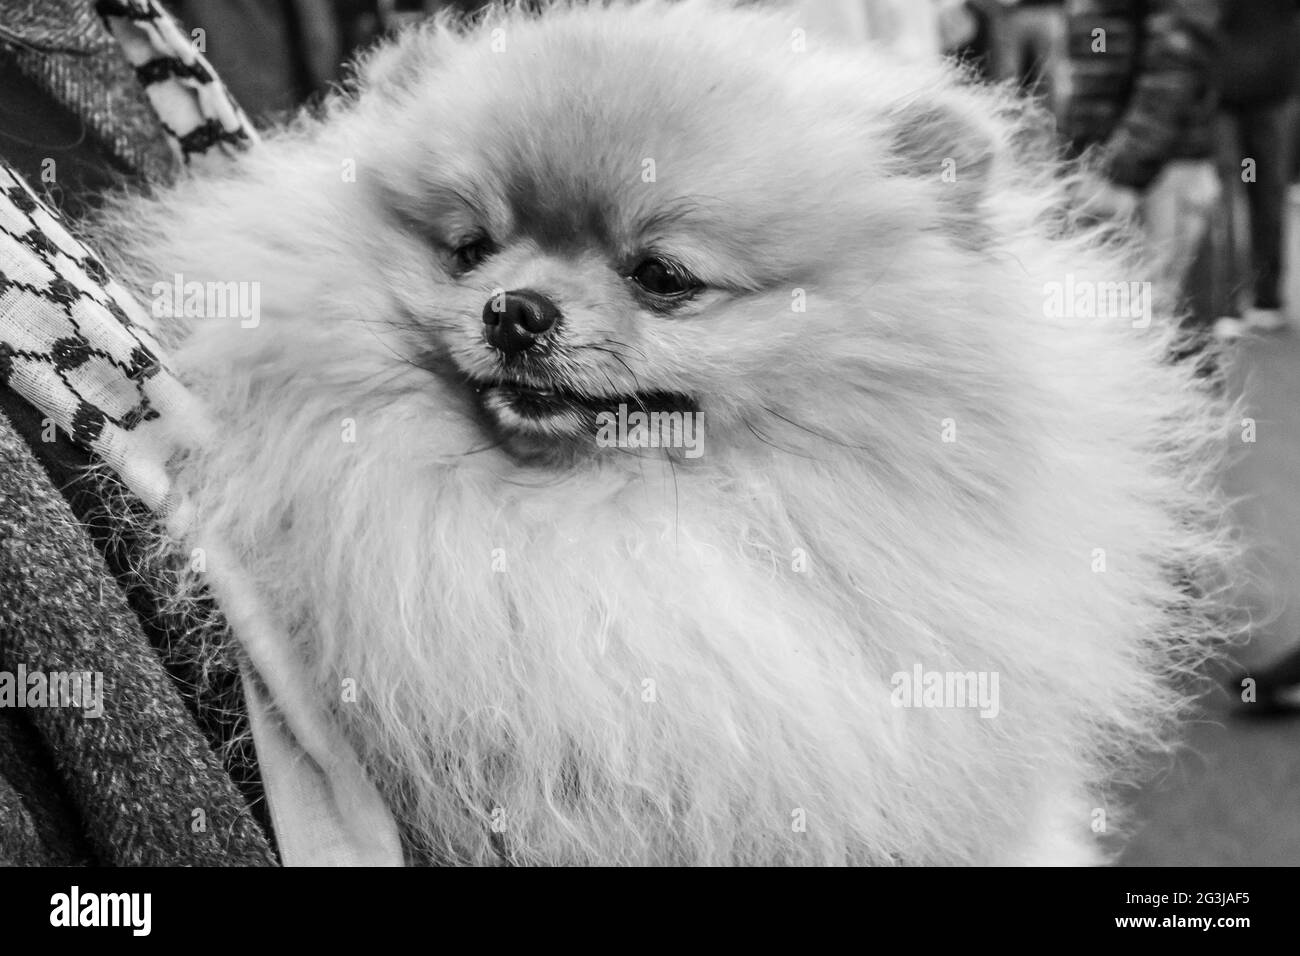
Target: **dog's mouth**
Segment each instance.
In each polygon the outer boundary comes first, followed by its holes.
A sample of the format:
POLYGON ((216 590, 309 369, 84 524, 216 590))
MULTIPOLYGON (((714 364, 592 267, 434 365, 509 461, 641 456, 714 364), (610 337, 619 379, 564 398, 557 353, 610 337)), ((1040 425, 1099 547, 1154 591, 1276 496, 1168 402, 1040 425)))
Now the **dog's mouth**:
POLYGON ((558 385, 544 385, 508 380, 469 379, 480 409, 495 431, 505 440, 522 439, 527 448, 594 439, 604 432, 619 435, 625 434, 629 420, 635 426, 656 416, 698 413, 697 403, 688 395, 666 391, 596 394, 558 385))

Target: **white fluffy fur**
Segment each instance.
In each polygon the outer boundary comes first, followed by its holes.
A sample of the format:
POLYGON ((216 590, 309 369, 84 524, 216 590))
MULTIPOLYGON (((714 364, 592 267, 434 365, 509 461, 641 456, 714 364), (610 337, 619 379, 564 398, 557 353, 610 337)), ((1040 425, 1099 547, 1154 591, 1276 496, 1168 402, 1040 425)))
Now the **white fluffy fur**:
POLYGON ((897 64, 876 50, 790 49, 790 21, 696 2, 499 15, 467 36, 443 24, 411 34, 370 59, 355 90, 269 140, 226 179, 194 182, 112 209, 95 228, 140 291, 172 278, 262 282, 261 326, 209 318, 171 330, 177 368, 220 417, 224 436, 178 476, 197 501, 204 529, 234 547, 301 644, 302 657, 399 811, 417 856, 473 862, 906 863, 1084 862, 1096 857, 1090 826, 1118 767, 1159 736, 1181 699, 1167 679, 1205 635, 1207 598, 1191 599, 1175 579, 1215 573, 1214 480, 1223 412, 1167 354, 1170 325, 1044 318, 1044 282, 1143 279, 1122 251, 1061 229, 1066 185, 1012 144, 1023 123, 995 93, 969 88, 944 67, 897 64), (705 455, 697 460, 595 449, 564 465, 522 465, 482 431, 449 367, 487 374, 496 359, 482 343, 479 314, 493 288, 544 287, 566 309, 569 383, 671 389, 698 396, 705 410, 705 455), (431 243, 452 191, 473 196, 488 221, 511 222, 507 185, 523 176, 548 210, 600 196, 615 220, 675 211, 662 239, 716 290, 671 319, 636 309, 604 249, 562 254, 532 241, 511 242, 467 280, 448 277, 431 243), (890 676, 920 663, 929 670, 998 672, 1002 713, 892 707, 890 676), (616 341, 624 364, 581 345, 616 341), (359 703, 339 701, 344 679, 357 680, 359 703), (941 181, 945 157, 957 158, 958 184, 941 181), (656 160, 657 182, 641 182, 643 158, 656 160), (791 311, 793 290, 806 290, 807 312, 791 311))

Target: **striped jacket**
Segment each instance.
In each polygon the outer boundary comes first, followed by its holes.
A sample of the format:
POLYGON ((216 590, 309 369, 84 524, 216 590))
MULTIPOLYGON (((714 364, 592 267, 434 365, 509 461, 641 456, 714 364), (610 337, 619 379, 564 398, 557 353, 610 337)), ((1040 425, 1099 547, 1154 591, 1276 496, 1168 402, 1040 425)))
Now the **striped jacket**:
POLYGON ((1071 91, 1062 119, 1062 131, 1075 152, 1097 148, 1103 170, 1115 183, 1145 189, 1169 160, 1207 158, 1214 152, 1213 119, 1216 102, 1214 71, 1221 17, 1220 0, 1067 0, 1067 37, 1071 91))

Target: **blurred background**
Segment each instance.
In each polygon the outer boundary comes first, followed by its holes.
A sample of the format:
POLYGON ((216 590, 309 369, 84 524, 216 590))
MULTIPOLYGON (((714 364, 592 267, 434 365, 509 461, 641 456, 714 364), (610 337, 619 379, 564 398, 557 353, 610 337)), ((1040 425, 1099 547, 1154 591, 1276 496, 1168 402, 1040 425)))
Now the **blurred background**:
MULTIPOLYGON (((1136 795, 1138 827, 1121 860, 1129 865, 1300 865, 1300 546, 1300 109, 1296 94, 1300 62, 1300 3, 1293 0, 794 0, 810 32, 825 31, 841 42, 878 42, 915 57, 954 57, 988 81, 1010 84, 1045 104, 1063 155, 1091 155, 1101 175, 1079 202, 1097 218, 1136 223, 1159 279, 1180 292, 1188 328, 1199 342, 1223 345, 1230 386, 1255 424, 1254 441, 1243 442, 1228 483, 1256 549, 1257 580, 1242 585, 1256 625, 1209 678, 1215 687, 1188 731, 1189 746, 1166 760, 1150 785, 1136 795)), ((267 123, 319 98, 344 76, 346 60, 387 34, 448 7, 470 13, 480 4, 447 0, 181 0, 163 4, 176 14, 255 123, 267 123)), ((69 97, 66 75, 47 67, 86 31, 61 29, 82 14, 93 20, 90 0, 0 3, 0 154, 72 211, 125 173, 147 172, 148 156, 94 142, 93 97, 69 97), (40 175, 50 155, 61 163, 58 181, 40 175)))

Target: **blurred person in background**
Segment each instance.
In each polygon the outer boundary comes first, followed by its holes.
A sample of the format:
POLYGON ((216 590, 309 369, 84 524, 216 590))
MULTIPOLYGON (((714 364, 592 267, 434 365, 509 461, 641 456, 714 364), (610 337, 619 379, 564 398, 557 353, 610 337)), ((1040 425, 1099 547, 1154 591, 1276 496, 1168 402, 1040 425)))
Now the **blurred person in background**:
MULTIPOLYGON (((1225 316, 1216 323, 1216 332, 1227 339, 1248 331, 1272 331, 1289 326, 1280 291, 1288 189, 1300 152, 1295 139, 1300 128, 1296 120, 1297 72, 1300 49, 1300 4, 1293 0, 1234 0, 1227 13, 1220 71, 1223 95, 1221 169, 1225 186, 1237 200, 1243 192, 1249 218, 1248 230, 1237 229, 1239 202, 1225 203, 1226 228, 1233 239, 1225 256, 1225 316), (1252 304, 1240 309, 1241 300, 1252 304)), ((1300 649, 1299 645, 1263 667, 1235 675, 1228 686, 1240 699, 1238 714, 1267 717, 1300 713, 1300 649)))
POLYGON ((1221 317, 1214 327, 1220 337, 1232 338, 1249 329, 1269 332, 1286 326, 1281 292, 1284 228, 1293 131, 1296 54, 1300 52, 1300 28, 1296 0, 1234 0, 1225 9, 1218 73, 1222 106, 1219 117, 1220 171, 1224 192, 1223 211, 1224 250, 1220 255, 1220 293, 1216 300, 1221 317), (1248 213, 1248 231, 1239 226, 1242 193, 1248 213))
POLYGON ((169 0, 164 6, 189 28, 201 51, 227 80, 232 93, 256 124, 290 112, 310 96, 321 92, 339 76, 338 68, 345 55, 344 29, 367 12, 363 0, 351 3, 320 0, 169 0))
MULTIPOLYGON (((904 56, 922 58, 938 56, 940 49, 940 34, 937 20, 942 3, 938 0, 788 0, 786 5, 798 10, 801 20, 809 30, 824 37, 833 37, 841 42, 872 42, 880 44, 904 56)), ((768 6, 781 6, 783 0, 767 0, 768 6)), ((958 0, 943 0, 943 3, 956 3, 958 0)))
POLYGON ((223 77, 235 98, 258 125, 290 113, 310 99, 319 96, 345 76, 345 65, 357 52, 392 31, 446 9, 468 13, 484 5, 483 0, 164 0, 164 5, 193 31, 201 30, 202 52, 223 77))
POLYGON ((1062 110, 1061 131, 1072 152, 1093 152, 1103 179, 1096 190, 1080 198, 1085 211, 1101 219, 1139 218, 1154 273, 1153 278, 1181 290, 1202 243, 1219 191, 1215 160, 1215 88, 1213 76, 1221 18, 1220 0, 1065 0, 1066 32, 1070 94, 1062 110))
MULTIPOLYGON (((870 42, 882 45, 904 56, 925 58, 943 55, 959 58, 986 79, 992 76, 990 65, 994 15, 1006 5, 999 0, 785 0, 798 9, 810 28, 824 35, 852 42, 870 42)), ((783 0, 754 0, 778 5, 783 0)), ((1061 0, 1043 0, 1058 4, 1061 0)))
POLYGON ((1062 0, 969 0, 964 6, 981 22, 980 34, 986 37, 983 71, 989 80, 1013 83, 1024 93, 1038 97, 1054 112, 1058 112, 1068 89, 1067 59, 1065 55, 1065 23, 1062 0))

